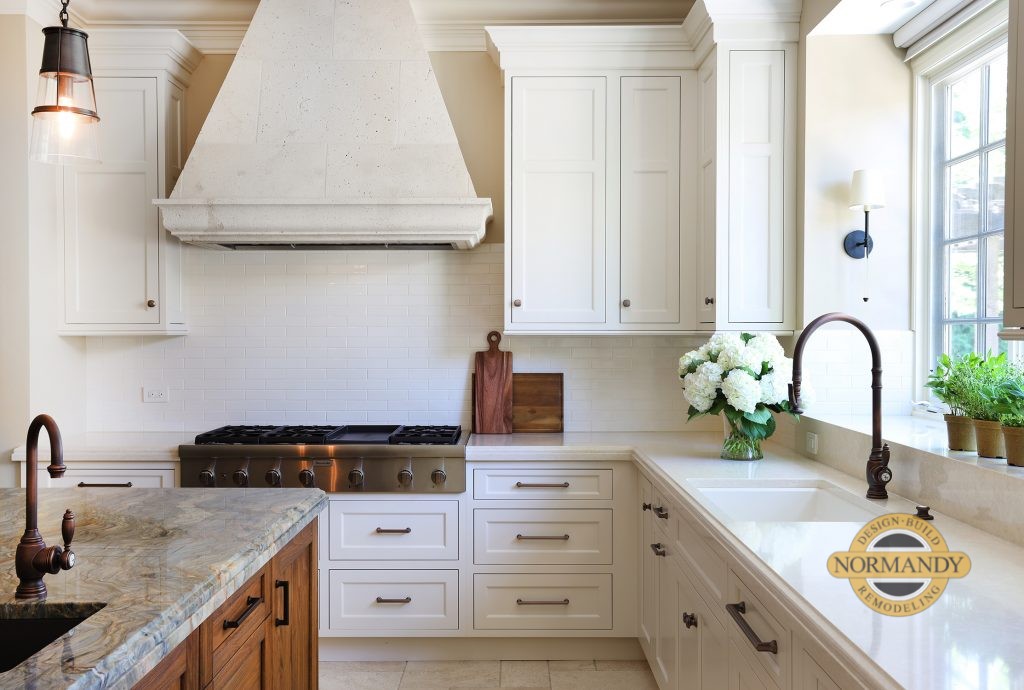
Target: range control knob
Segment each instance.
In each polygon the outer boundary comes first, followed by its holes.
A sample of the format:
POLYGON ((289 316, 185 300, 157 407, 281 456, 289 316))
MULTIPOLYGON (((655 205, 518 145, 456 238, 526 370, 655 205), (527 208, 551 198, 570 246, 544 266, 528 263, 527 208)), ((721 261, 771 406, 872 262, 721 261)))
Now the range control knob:
POLYGON ((363 471, 359 469, 352 469, 348 474, 348 481, 351 486, 361 486, 364 482, 365 477, 363 471))
POLYGON ((199 474, 199 481, 201 486, 211 488, 215 486, 215 475, 212 463, 211 466, 203 470, 199 474))
POLYGON ((443 485, 446 481, 447 477, 446 472, 442 469, 435 469, 431 474, 431 481, 436 485, 443 485))
POLYGON ((306 488, 316 488, 316 480, 315 475, 312 470, 307 468, 300 471, 299 476, 299 480, 302 486, 306 488))
POLYGON ((398 473, 397 477, 398 481, 401 486, 406 488, 411 487, 413 480, 413 473, 408 469, 403 469, 398 473))
POLYGON ((233 473, 233 479, 236 485, 240 487, 249 487, 249 474, 247 468, 240 468, 233 473))
POLYGON ((265 476, 265 480, 268 485, 274 487, 280 487, 282 484, 282 475, 279 468, 275 467, 267 471, 265 476))

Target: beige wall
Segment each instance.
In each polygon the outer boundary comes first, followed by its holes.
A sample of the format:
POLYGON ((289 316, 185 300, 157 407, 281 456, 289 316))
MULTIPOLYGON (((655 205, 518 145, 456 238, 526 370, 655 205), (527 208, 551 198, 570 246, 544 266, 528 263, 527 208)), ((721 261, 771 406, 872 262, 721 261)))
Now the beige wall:
POLYGON ((14 466, 9 460, 11 450, 24 442, 29 402, 28 333, 28 203, 27 163, 29 106, 25 67, 26 43, 26 18, 18 15, 0 15, 0 66, 0 91, 6 95, 0 102, 0 206, 3 210, 3 219, 0 223, 0 306, 0 444, 0 486, 13 486, 16 481, 14 466))
POLYGON ((861 317, 874 329, 903 330, 910 329, 911 283, 910 259, 911 241, 910 218, 912 85, 911 71, 889 36, 811 36, 805 42, 806 57, 802 203, 803 275, 803 313, 805 322, 827 311, 845 311, 861 317), (869 283, 865 263, 847 257, 841 243, 849 230, 863 227, 863 213, 849 210, 849 184, 853 169, 878 168, 887 174, 886 207, 870 214, 875 247, 870 260, 870 302, 862 300, 869 283))
POLYGON ((504 238, 504 93, 500 71, 488 54, 483 52, 434 52, 429 55, 477 194, 492 199, 494 218, 488 226, 485 242, 502 242, 504 238))
POLYGON ((233 61, 234 55, 211 54, 204 57, 193 74, 186 95, 185 130, 185 147, 186 157, 191 151, 197 137, 233 61))

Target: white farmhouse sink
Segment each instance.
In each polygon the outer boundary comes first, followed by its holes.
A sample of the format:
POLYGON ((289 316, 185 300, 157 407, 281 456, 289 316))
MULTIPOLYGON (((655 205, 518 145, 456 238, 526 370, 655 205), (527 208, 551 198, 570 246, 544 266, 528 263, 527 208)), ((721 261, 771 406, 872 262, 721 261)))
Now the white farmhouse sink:
POLYGON ((824 481, 788 482, 784 485, 777 483, 762 483, 755 481, 737 481, 728 483, 694 482, 699 490, 716 508, 729 517, 737 521, 770 522, 853 522, 864 523, 880 515, 882 511, 867 501, 833 484, 824 481))

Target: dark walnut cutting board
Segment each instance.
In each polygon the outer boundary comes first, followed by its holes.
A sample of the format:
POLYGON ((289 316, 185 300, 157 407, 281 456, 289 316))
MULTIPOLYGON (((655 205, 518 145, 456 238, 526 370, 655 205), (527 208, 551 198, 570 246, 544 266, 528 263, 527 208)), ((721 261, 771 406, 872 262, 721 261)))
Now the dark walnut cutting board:
POLYGON ((513 412, 513 398, 512 353, 499 350, 498 346, 501 340, 501 333, 492 330, 487 337, 489 350, 476 353, 475 360, 474 391, 474 432, 484 434, 506 434, 512 432, 513 412))

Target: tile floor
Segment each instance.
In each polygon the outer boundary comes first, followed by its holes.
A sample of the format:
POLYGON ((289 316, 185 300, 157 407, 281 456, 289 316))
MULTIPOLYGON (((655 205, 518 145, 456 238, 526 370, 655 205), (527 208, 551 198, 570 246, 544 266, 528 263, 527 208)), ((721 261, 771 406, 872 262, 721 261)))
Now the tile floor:
POLYGON ((657 685, 646 661, 507 661, 420 661, 398 662, 321 662, 319 674, 320 690, 416 690, 420 689, 461 690, 657 690, 657 685))

